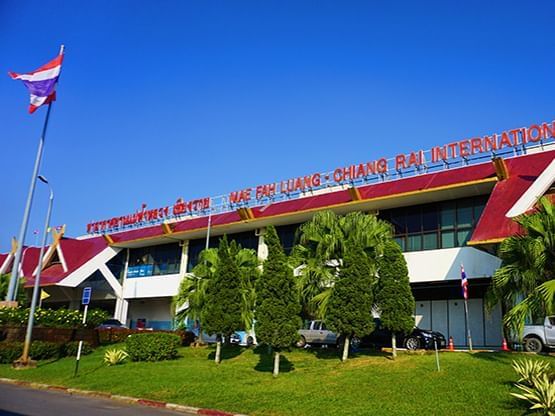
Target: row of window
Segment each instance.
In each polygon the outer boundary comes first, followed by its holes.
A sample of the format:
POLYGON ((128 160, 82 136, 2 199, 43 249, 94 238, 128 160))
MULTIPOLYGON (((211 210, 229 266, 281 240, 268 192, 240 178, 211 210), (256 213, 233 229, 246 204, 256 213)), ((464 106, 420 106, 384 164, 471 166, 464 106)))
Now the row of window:
MULTIPOLYGON (((391 223, 394 229, 395 239, 404 251, 415 251, 464 246, 471 236, 486 203, 488 197, 473 197, 457 200, 381 211, 378 217, 391 223)), ((181 249, 178 242, 156 246, 130 249, 127 277, 131 278, 180 273, 181 249)), ((286 253, 290 253, 297 241, 300 223, 275 227, 286 253)), ((200 253, 206 246, 206 239, 189 240, 187 272, 191 271, 198 262, 200 253)), ((258 250, 258 238, 253 231, 228 235, 227 239, 236 241, 241 247, 258 250)), ((107 264, 116 277, 123 279, 125 260, 124 250, 107 264)), ((221 236, 209 238, 209 248, 218 247, 221 236)))

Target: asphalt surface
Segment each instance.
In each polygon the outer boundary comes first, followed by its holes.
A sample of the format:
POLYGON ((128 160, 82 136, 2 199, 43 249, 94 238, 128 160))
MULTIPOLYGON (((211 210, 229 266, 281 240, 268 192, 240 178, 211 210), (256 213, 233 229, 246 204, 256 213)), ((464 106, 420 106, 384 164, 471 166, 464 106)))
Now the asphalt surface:
POLYGON ((175 412, 164 409, 159 409, 124 403, 108 399, 72 395, 60 392, 34 389, 0 383, 0 416, 55 416, 74 415, 85 416, 110 415, 157 416, 186 415, 185 413, 175 412))

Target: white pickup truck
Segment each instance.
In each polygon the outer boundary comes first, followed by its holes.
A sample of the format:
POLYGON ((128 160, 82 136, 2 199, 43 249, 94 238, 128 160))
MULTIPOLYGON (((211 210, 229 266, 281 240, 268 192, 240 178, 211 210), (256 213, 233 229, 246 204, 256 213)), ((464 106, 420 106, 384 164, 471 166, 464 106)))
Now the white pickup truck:
POLYGON ((555 316, 549 316, 544 319, 544 324, 534 325, 525 325, 522 338, 523 340, 523 347, 525 351, 537 353, 546 348, 555 348, 555 316))

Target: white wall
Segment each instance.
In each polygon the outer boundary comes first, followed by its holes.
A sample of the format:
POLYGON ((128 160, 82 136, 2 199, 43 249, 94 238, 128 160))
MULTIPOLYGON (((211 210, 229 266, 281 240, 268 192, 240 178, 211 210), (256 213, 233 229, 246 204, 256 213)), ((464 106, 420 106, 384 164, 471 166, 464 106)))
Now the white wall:
POLYGON ((180 274, 172 274, 170 275, 154 276, 135 278, 126 278, 123 287, 123 297, 126 299, 142 298, 165 297, 172 297, 177 293, 182 277, 180 274))
POLYGON ((172 318, 170 311, 171 299, 168 298, 164 299, 136 299, 129 302, 128 311, 128 321, 131 320, 135 321, 138 319, 147 319, 147 327, 148 325, 148 321, 170 321, 172 318))
POLYGON ((495 256, 471 247, 461 247, 446 249, 430 250, 404 253, 409 271, 410 283, 435 281, 456 280, 461 280, 460 267, 463 264, 468 279, 484 277, 491 277, 495 271, 501 265, 501 260, 495 256))

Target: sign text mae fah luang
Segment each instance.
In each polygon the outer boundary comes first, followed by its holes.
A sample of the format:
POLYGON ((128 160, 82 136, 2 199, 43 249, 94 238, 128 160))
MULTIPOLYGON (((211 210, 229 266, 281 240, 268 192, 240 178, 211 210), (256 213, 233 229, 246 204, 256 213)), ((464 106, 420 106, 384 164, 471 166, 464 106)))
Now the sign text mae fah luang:
MULTIPOLYGON (((227 198, 230 206, 246 204, 281 194, 286 196, 296 192, 316 189, 328 184, 335 185, 375 175, 385 175, 391 170, 398 172, 412 168, 418 169, 429 163, 447 162, 453 159, 466 158, 480 153, 500 151, 505 148, 524 146, 555 138, 555 120, 549 123, 534 124, 528 127, 519 128, 505 131, 500 134, 470 138, 435 147, 430 150, 427 161, 423 150, 413 151, 407 154, 403 153, 396 155, 393 159, 380 158, 369 162, 340 167, 326 174, 317 173, 231 192, 227 198)), ((96 233, 109 231, 156 222, 166 219, 175 218, 185 215, 195 214, 209 209, 211 204, 211 197, 186 201, 179 197, 174 205, 148 210, 146 204, 142 204, 141 209, 134 213, 105 220, 87 223, 87 233, 96 233)))

